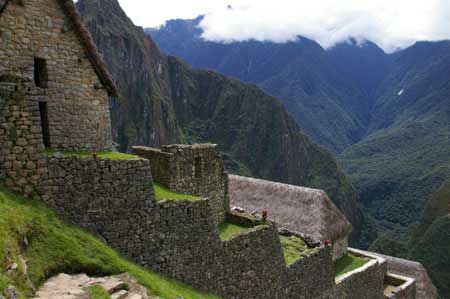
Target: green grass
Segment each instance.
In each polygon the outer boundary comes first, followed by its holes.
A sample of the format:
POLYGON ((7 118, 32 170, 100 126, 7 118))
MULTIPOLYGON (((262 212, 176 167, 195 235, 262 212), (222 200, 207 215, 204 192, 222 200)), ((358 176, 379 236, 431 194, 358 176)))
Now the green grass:
POLYGON ((308 246, 303 239, 297 236, 284 236, 280 235, 280 240, 283 250, 285 261, 288 265, 294 262, 299 259, 302 255, 302 253, 311 253, 317 251, 317 249, 308 247, 308 246))
POLYGON ((335 269, 336 277, 337 277, 344 274, 359 268, 366 264, 369 260, 349 254, 346 254, 335 262, 335 269))
POLYGON ((248 230, 249 230, 249 227, 242 226, 234 224, 227 222, 223 222, 223 223, 219 225, 219 229, 220 237, 223 240, 228 240, 234 236, 238 234, 243 233, 248 230))
POLYGON ((88 298, 91 299, 110 299, 110 295, 102 286, 95 284, 97 285, 93 285, 87 288, 87 291, 90 297, 88 298))
POLYGON ((154 295, 167 299, 176 299, 180 297, 187 299, 216 299, 220 298, 210 294, 203 294, 180 282, 165 277, 136 265, 124 259, 111 248, 85 231, 65 224, 50 210, 37 201, 29 200, 10 192, 4 188, 0 186, 0 295, 5 296, 6 287, 10 284, 14 285, 20 292, 20 299, 29 298, 33 295, 31 290, 27 283, 21 267, 10 276, 2 271, 14 262, 19 263, 19 254, 28 261, 28 273, 33 283, 38 286, 51 276, 64 272, 70 274, 85 273, 91 276, 105 276, 129 272, 143 285, 147 287, 154 295), (29 245, 25 247, 23 241, 26 236, 29 245))
MULTIPOLYGON (((99 158, 106 159, 120 160, 125 159, 131 159, 138 158, 138 156, 124 153, 116 152, 112 152, 102 151, 96 153, 99 158)), ((48 156, 52 155, 56 153, 60 153, 64 156, 71 156, 88 157, 92 157, 92 151, 63 151, 51 149, 46 149, 46 153, 48 156)))
POLYGON ((202 198, 201 197, 174 192, 159 184, 158 183, 154 183, 154 189, 157 201, 165 200, 193 200, 191 201, 199 200, 202 198))

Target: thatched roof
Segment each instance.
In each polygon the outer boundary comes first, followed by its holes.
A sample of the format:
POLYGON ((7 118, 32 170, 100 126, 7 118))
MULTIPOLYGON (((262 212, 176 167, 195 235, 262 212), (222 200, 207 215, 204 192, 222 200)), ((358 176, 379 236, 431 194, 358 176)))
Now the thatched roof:
POLYGON ((391 273, 413 278, 416 280, 416 299, 434 299, 438 298, 438 294, 436 289, 431 280, 426 270, 420 263, 416 262, 379 254, 375 252, 374 254, 384 258, 387 260, 388 270, 391 273))
POLYGON ((261 213, 262 209, 267 208, 268 212, 269 218, 280 226, 295 231, 310 235, 320 240, 329 240, 334 241, 348 235, 351 231, 351 225, 345 217, 329 198, 325 192, 321 190, 305 188, 291 185, 233 175, 229 175, 229 193, 231 205, 240 207, 249 212, 257 211, 261 213))
MULTIPOLYGON (((54 0, 59 2, 61 6, 71 21, 74 29, 85 49, 88 57, 92 64, 103 85, 104 85, 109 95, 114 97, 118 97, 118 91, 116 86, 110 75, 104 62, 101 56, 98 51, 96 46, 89 32, 82 23, 80 15, 74 4, 73 0, 54 0)), ((0 18, 2 13, 8 4, 9 0, 0 0, 0 18)))

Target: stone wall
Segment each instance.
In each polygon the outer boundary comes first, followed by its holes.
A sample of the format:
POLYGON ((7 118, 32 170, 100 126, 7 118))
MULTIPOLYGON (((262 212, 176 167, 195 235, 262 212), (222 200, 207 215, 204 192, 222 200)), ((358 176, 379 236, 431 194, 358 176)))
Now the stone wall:
POLYGON ((10 1, 0 18, 0 75, 9 74, 19 74, 30 79, 33 83, 26 96, 32 100, 47 103, 50 147, 68 150, 96 150, 112 148, 111 129, 109 112, 108 95, 102 84, 69 20, 58 1, 52 0, 29 0, 25 1, 10 1), (42 69, 37 76, 35 76, 35 69, 42 69), (35 77, 41 77, 40 83, 36 83, 35 77), (41 59, 39 64, 35 62, 37 58, 41 59))
POLYGON ((332 258, 332 247, 328 246, 309 256, 300 259, 289 265, 285 277, 283 295, 281 298, 295 298, 299 299, 320 298, 337 298, 337 293, 336 286, 334 281, 335 277, 334 272, 334 264, 332 258))
POLYGON ((336 283, 339 290, 340 296, 341 299, 384 299, 384 277, 387 271, 387 265, 385 260, 377 256, 366 254, 359 250, 349 249, 350 254, 371 259, 365 265, 359 268, 336 278, 336 283))
POLYGON ((394 274, 390 273, 387 273, 384 280, 384 284, 389 287, 387 291, 385 291, 384 299, 416 299, 416 283, 414 279, 394 274))
POLYGON ((225 171, 223 161, 216 145, 210 144, 203 144, 201 145, 177 145, 163 146, 160 150, 146 147, 133 147, 133 153, 150 160, 154 179, 159 183, 174 191, 182 193, 195 195, 208 198, 217 223, 222 222, 229 208, 228 187, 228 177, 225 171))
POLYGON ((339 259, 344 256, 347 252, 348 246, 348 235, 345 236, 340 238, 333 242, 333 252, 332 257, 333 255, 333 260, 335 261, 339 259))
POLYGON ((65 220, 85 228, 102 237, 105 241, 124 255, 142 265, 169 276, 183 281, 203 291, 218 293, 226 299, 238 298, 247 299, 299 299, 299 293, 313 295, 318 298, 334 298, 325 296, 333 291, 334 280, 333 263, 331 257, 331 247, 323 248, 316 254, 302 259, 288 268, 285 264, 276 226, 236 214, 230 214, 229 220, 249 227, 248 231, 225 241, 220 239, 215 217, 208 200, 188 201, 156 201, 152 188, 152 181, 149 161, 144 159, 110 160, 76 157, 64 157, 56 154, 49 158, 48 163, 49 174, 48 191, 51 195, 50 203, 65 220))
POLYGON ((2 75, 0 81, 0 182, 3 182, 8 188, 31 197, 38 197, 42 195, 42 183, 46 178, 46 163, 40 123, 40 117, 38 103, 29 100, 26 96, 29 84, 25 78, 12 76, 8 76, 2 75))

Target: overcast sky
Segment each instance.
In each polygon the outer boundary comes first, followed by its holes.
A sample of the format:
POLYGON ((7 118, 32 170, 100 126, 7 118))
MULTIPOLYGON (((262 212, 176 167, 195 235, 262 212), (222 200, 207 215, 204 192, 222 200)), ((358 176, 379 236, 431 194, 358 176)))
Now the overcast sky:
POLYGON ((437 40, 450 39, 450 0, 119 0, 123 8, 136 24, 145 27, 155 27, 162 24, 168 19, 181 18, 193 18, 201 14, 207 14, 201 25, 204 31, 203 38, 210 40, 225 42, 251 39, 281 42, 294 39, 298 34, 315 40, 325 47, 330 47, 336 43, 352 37, 361 40, 367 39, 375 42, 389 52, 406 47, 418 40, 437 40))

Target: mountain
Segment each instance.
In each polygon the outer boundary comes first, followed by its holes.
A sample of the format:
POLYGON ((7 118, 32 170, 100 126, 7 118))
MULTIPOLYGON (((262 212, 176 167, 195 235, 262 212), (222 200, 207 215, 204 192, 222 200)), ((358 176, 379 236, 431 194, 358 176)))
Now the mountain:
POLYGON ((296 41, 281 43, 251 41, 219 43, 203 40, 199 18, 192 20, 173 20, 156 29, 146 29, 147 33, 154 37, 159 46, 168 53, 179 56, 196 66, 217 70, 255 84, 280 98, 299 124, 314 139, 336 153, 365 206, 375 218, 382 231, 394 232, 406 238, 410 226, 418 222, 426 200, 450 174, 450 134, 449 130, 450 84, 448 77, 450 66, 450 42, 420 42, 404 50, 389 55, 370 41, 348 40, 326 50, 313 41, 300 37, 296 41))
POLYGON ((358 201, 357 195, 330 152, 317 144, 304 134, 296 122, 277 99, 266 94, 255 85, 247 84, 212 71, 194 69, 176 57, 168 56, 161 52, 149 36, 140 27, 136 27, 125 14, 116 0, 78 0, 77 5, 83 18, 119 87, 122 99, 112 105, 114 135, 121 148, 126 149, 135 144, 154 146, 175 142, 216 142, 227 159, 227 166, 230 171, 282 182, 324 189, 354 225, 353 244, 368 245, 375 235, 373 224, 358 201))
POLYGON ((416 229, 413 237, 409 244, 409 257, 420 262, 425 266, 439 291, 440 298, 450 298, 450 286, 448 282, 450 281, 450 180, 448 180, 435 192, 425 208, 420 225, 416 229))
POLYGON ((340 152, 361 139, 366 130, 370 108, 370 95, 383 75, 387 64, 387 55, 373 43, 358 45, 353 41, 349 44, 343 44, 327 52, 318 43, 300 36, 296 41, 281 43, 250 41, 227 43, 218 43, 206 41, 201 38, 202 31, 198 26, 203 17, 192 20, 172 20, 157 29, 146 30, 163 50, 184 59, 196 67, 212 69, 248 82, 255 83, 267 92, 276 96, 282 101, 303 129, 319 143, 336 152, 340 152), (361 79, 367 77, 367 70, 371 71, 375 80, 361 79), (347 68, 349 56, 352 60, 352 68, 347 68), (342 76, 342 69, 349 70, 347 76, 342 76), (366 85, 370 85, 370 91, 365 90, 366 85), (354 57, 352 51, 358 53, 354 57))
POLYGON ((388 230, 403 229, 414 223, 418 222, 427 198, 450 176, 450 82, 447 77, 450 66, 450 42, 439 42, 433 43, 421 42, 403 51, 393 54, 389 73, 381 83, 373 109, 367 135, 363 140, 347 149, 341 154, 340 159, 365 205, 383 228, 388 230))

